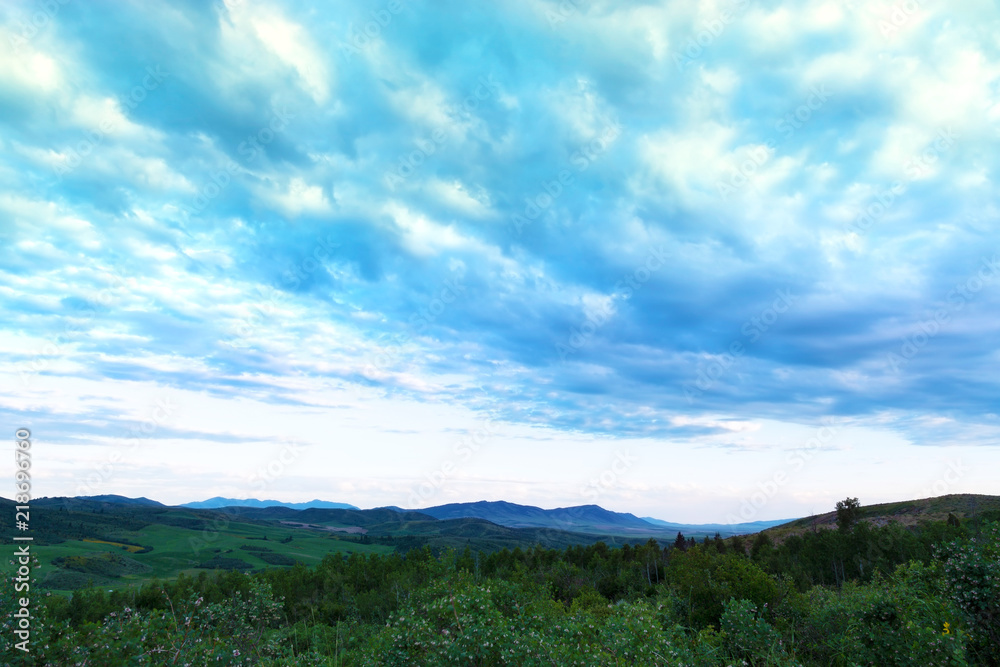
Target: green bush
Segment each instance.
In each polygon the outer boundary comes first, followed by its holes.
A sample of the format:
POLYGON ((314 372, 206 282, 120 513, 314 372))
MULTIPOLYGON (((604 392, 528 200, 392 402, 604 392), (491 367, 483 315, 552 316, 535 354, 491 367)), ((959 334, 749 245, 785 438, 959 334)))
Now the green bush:
POLYGON ((970 628, 975 653, 983 665, 1000 665, 1000 656, 996 655, 1000 647, 1000 525, 988 524, 980 536, 951 542, 942 549, 945 584, 949 598, 962 612, 970 628))
POLYGON ((645 603, 618 603, 609 609, 605 600, 594 590, 579 595, 575 609, 566 614, 558 603, 537 600, 525 605, 508 605, 509 614, 502 613, 495 598, 494 586, 502 587, 500 599, 511 600, 526 592, 513 590, 510 583, 490 581, 474 585, 468 578, 456 578, 445 582, 435 583, 391 619, 387 627, 374 638, 358 658, 361 665, 419 665, 429 667, 448 665, 468 665, 521 667, 560 665, 634 665, 693 664, 694 658, 682 630, 675 628, 664 631, 653 608, 645 603))
POLYGON ((768 607, 773 610, 790 591, 792 585, 780 581, 767 573, 755 563, 740 555, 733 553, 722 554, 696 546, 684 552, 678 551, 672 555, 667 571, 667 580, 679 599, 687 601, 687 613, 686 624, 695 629, 702 629, 711 625, 718 627, 725 603, 732 598, 748 600, 761 609, 768 607))
POLYGON ((278 566, 293 566, 300 561, 290 556, 284 554, 264 552, 253 552, 255 556, 256 556, 266 563, 278 566))
POLYGON ((899 568, 891 581, 877 580, 870 585, 858 585, 850 581, 839 591, 817 587, 808 594, 808 614, 796 635, 799 652, 819 664, 888 665, 911 667, 963 666, 968 664, 965 656, 967 637, 958 625, 959 613, 945 598, 928 594, 927 571, 923 568, 914 569, 905 566, 899 568))
POLYGON ((800 665, 787 656, 781 634, 765 620, 755 605, 751 601, 730 599, 726 604, 721 618, 722 644, 727 656, 744 664, 763 667, 800 665))

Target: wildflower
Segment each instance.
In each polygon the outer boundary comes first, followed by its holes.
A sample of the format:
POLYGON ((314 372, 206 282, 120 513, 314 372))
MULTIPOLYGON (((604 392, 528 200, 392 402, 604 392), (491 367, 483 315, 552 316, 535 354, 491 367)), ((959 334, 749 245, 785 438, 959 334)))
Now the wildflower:
POLYGON ((951 634, 950 633, 950 623, 948 622, 944 622, 943 630, 942 634, 947 635, 951 634))

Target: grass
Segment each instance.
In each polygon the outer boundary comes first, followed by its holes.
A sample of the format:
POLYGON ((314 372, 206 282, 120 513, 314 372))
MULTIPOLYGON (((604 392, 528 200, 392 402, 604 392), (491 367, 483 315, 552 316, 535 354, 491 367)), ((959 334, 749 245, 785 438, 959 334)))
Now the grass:
MULTIPOLYGON (((197 566, 213 558, 240 558, 256 569, 275 567, 257 554, 262 553, 271 561, 274 553, 308 564, 317 564, 326 554, 374 553, 385 554, 394 551, 390 546, 363 544, 339 539, 335 535, 277 525, 263 525, 232 521, 213 530, 200 530, 153 523, 137 531, 120 531, 107 540, 86 538, 49 545, 33 545, 30 552, 40 561, 34 573, 42 586, 54 591, 66 592, 85 585, 91 579, 95 585, 115 589, 141 585, 153 579, 175 579, 181 572, 195 576, 200 571, 197 566), (117 577, 62 569, 53 562, 59 559, 78 563, 80 557, 92 559, 108 552, 122 554, 148 568, 143 572, 124 573, 117 577), (150 552, 138 553, 143 547, 113 541, 114 537, 151 547, 150 552), (265 546, 271 551, 263 552, 239 549, 245 545, 254 547, 265 546), (282 543, 290 535, 293 540, 282 543)), ((15 569, 8 560, 3 561, 3 568, 9 575, 15 569)))

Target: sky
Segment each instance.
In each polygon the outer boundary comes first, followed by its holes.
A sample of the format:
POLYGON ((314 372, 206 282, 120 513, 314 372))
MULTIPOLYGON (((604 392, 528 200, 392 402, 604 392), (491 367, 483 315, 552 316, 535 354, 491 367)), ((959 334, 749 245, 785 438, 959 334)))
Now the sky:
POLYGON ((1000 230, 995 180, 1000 162, 1000 7, 989 1, 843 2, 512 0, 501 3, 393 0, 323 5, 288 0, 14 1, 0 7, 0 424, 32 431, 32 495, 142 495, 172 504, 220 496, 412 507, 495 499, 550 508, 589 504, 674 522, 731 522, 807 516, 850 496, 866 504, 956 493, 1000 494, 1000 230))

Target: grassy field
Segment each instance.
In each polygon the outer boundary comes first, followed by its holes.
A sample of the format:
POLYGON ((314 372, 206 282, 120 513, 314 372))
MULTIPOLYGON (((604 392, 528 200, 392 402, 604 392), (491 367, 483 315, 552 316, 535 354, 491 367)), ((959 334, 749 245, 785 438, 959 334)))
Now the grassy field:
MULTIPOLYGON (((31 552, 39 561, 35 574, 42 586, 55 591, 73 590, 89 582, 112 589, 140 585, 154 579, 174 579, 181 573, 195 575, 205 569, 197 567, 218 558, 238 559, 246 563, 246 568, 261 569, 277 566, 264 559, 278 560, 289 559, 308 565, 318 563, 326 554, 389 553, 394 549, 389 546, 359 543, 343 539, 339 536, 298 528, 233 521, 217 525, 206 531, 152 523, 140 530, 118 531, 104 538, 69 539, 58 544, 32 546, 31 552), (104 554, 116 556, 113 563, 104 554), (143 554, 142 547, 153 547, 143 554)), ((14 571, 10 558, 3 561, 5 572, 14 571)))

